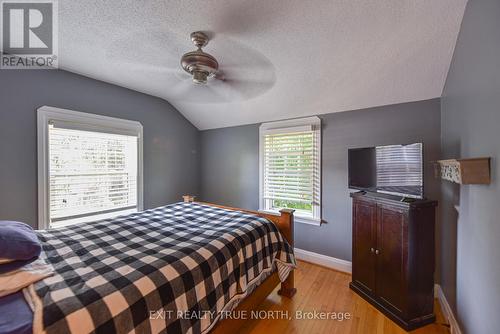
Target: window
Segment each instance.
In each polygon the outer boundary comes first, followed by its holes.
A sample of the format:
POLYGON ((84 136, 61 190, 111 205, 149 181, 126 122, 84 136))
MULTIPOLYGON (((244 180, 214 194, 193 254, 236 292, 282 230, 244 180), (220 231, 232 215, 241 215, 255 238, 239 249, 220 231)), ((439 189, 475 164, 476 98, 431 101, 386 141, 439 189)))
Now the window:
POLYGON ((142 125, 136 122, 42 106, 38 111, 39 187, 39 228, 50 228, 108 218, 142 210, 142 125))
POLYGON ((378 192, 386 192, 394 194, 400 194, 404 196, 414 196, 419 197, 423 195, 423 184, 422 155, 423 145, 419 143, 408 145, 393 145, 376 147, 376 164, 377 168, 376 172, 378 192))
POLYGON ((422 174, 422 146, 421 142, 416 144, 408 145, 398 145, 382 146, 376 147, 377 175, 377 186, 387 187, 394 186, 415 186, 420 187, 423 185, 422 174))
POLYGON ((264 211, 278 211, 283 208, 293 208, 298 221, 317 225, 321 224, 321 201, 320 197, 321 191, 321 123, 318 117, 262 124, 260 128, 260 209, 264 211))

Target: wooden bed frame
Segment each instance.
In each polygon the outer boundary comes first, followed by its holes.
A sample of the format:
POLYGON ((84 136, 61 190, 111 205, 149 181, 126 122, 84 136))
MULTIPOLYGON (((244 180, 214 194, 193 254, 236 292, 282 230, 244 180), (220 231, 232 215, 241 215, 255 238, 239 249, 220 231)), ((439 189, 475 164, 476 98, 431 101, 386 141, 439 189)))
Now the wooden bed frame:
MULTIPOLYGON (((281 283, 276 272, 271 275, 237 306, 234 311, 245 311, 249 314, 251 311, 256 309, 279 284, 281 284, 278 294, 288 298, 292 298, 296 292, 294 285, 294 272, 292 269, 286 281, 281 283)), ((211 203, 201 202, 196 203, 205 204, 231 210, 241 211, 257 215, 265 218, 273 222, 277 227, 283 236, 293 248, 294 245, 294 210, 290 209, 284 209, 280 210, 280 215, 224 206, 211 203)), ((246 319, 225 319, 218 322, 210 333, 223 334, 235 333, 245 323, 246 319)), ((194 196, 188 195, 183 196, 184 202, 194 202, 194 196)))

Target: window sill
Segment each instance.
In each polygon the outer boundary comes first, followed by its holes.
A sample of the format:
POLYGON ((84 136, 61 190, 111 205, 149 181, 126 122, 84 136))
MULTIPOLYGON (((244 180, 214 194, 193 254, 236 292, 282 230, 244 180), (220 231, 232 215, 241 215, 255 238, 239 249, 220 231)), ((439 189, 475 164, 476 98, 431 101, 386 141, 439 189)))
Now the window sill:
POLYGON ((299 216, 295 216, 295 222, 301 223, 309 225, 317 226, 321 226, 322 224, 322 220, 317 218, 303 217, 299 216))
POLYGON ((72 225, 93 222, 106 219, 110 219, 124 215, 128 215, 139 211, 135 208, 129 209, 119 211, 115 211, 107 213, 90 215, 78 218, 69 219, 53 223, 50 224, 50 229, 57 228, 66 227, 72 225))
MULTIPOLYGON (((299 223, 308 224, 306 225, 321 226, 322 224, 322 220, 317 218, 307 217, 298 215, 294 215, 294 221, 299 223)), ((258 210, 259 212, 271 214, 280 215, 280 212, 275 210, 264 210, 260 209, 262 210, 258 210)))

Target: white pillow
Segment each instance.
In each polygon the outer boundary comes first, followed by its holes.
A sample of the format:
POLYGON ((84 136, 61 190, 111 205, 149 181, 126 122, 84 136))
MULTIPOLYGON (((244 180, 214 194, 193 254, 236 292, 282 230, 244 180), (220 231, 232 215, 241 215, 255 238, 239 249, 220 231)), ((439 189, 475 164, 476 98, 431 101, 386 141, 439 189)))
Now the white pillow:
POLYGON ((0 297, 2 297, 16 292, 31 284, 50 276, 54 273, 53 267, 45 262, 43 259, 40 258, 14 271, 0 274, 0 297))

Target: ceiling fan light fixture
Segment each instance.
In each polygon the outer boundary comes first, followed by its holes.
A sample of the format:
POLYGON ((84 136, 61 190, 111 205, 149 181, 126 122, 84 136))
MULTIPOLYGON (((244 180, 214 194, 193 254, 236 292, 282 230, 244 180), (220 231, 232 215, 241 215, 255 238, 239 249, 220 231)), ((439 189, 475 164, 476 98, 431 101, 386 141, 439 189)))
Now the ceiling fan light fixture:
POLYGON ((193 71, 192 74, 193 82, 197 84, 206 84, 208 79, 208 73, 203 71, 193 71))
POLYGON ((219 66, 217 60, 211 55, 204 52, 201 48, 207 44, 209 39, 207 35, 201 32, 193 32, 191 35, 191 39, 193 43, 198 49, 195 51, 189 52, 183 55, 181 59, 181 67, 193 77, 193 82, 199 84, 205 84, 209 80, 207 79, 216 75, 219 66))

